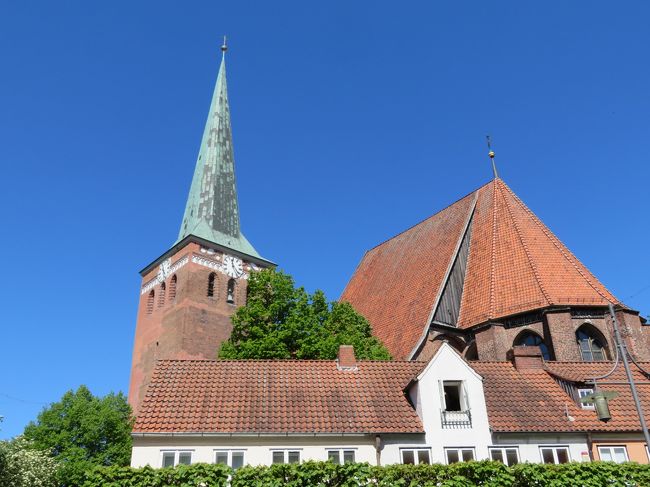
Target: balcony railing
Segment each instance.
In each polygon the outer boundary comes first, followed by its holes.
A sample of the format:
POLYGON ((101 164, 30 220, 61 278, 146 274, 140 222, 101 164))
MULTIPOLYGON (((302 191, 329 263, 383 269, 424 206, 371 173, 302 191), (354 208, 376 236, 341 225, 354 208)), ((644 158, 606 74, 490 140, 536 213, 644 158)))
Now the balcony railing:
POLYGON ((451 429, 456 429, 471 428, 472 426, 471 414, 470 410, 460 411, 449 411, 441 410, 441 420, 442 428, 451 429))

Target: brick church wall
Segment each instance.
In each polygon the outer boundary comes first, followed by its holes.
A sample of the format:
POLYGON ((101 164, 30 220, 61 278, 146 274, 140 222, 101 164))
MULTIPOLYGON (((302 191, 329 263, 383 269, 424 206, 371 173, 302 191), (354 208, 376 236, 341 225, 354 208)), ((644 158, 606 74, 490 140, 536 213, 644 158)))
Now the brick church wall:
MULTIPOLYGON (((166 288, 166 300, 163 306, 159 306, 160 284, 154 286, 155 297, 153 311, 148 311, 149 292, 141 294, 136 329, 129 396, 130 405, 136 410, 143 396, 156 361, 162 359, 216 359, 220 344, 229 338, 232 328, 230 318, 237 308, 245 303, 247 292, 247 280, 242 278, 235 280, 234 304, 228 303, 226 297, 229 277, 222 273, 192 262, 192 256, 206 257, 197 243, 190 243, 171 256, 172 265, 187 256, 189 261, 174 273, 177 278, 175 298, 172 303, 169 293, 171 286, 171 275, 165 280, 166 288), (210 273, 214 273, 214 296, 208 297, 208 282, 210 273)), ((142 278, 144 285, 156 277, 158 270, 156 266, 142 278)), ((217 254, 209 256, 214 259, 217 254)))

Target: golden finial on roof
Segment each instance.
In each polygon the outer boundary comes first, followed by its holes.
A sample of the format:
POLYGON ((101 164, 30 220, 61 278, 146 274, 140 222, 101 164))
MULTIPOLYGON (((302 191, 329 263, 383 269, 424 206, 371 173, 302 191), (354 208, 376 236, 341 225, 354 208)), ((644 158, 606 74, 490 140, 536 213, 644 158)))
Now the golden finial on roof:
POLYGON ((496 165, 494 158, 495 157, 495 153, 491 148, 491 137, 492 136, 488 135, 486 137, 487 141, 488 149, 489 150, 488 155, 492 163, 493 172, 494 174, 494 178, 497 179, 498 175, 496 165))

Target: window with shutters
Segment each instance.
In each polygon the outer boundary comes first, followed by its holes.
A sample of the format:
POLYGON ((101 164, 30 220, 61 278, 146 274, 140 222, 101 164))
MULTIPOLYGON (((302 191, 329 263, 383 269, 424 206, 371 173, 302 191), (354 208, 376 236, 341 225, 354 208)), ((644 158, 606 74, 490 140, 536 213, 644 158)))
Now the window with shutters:
POLYGON ((216 274, 215 273, 211 273, 208 278, 207 295, 209 297, 214 297, 214 293, 215 285, 216 274))
POLYGON ((147 301, 147 309, 146 307, 147 314, 151 314, 154 311, 155 294, 154 290, 151 290, 148 296, 147 301))
POLYGON ((235 281, 234 279, 230 279, 227 284, 227 287, 226 300, 228 304, 234 304, 235 302, 235 281))
POLYGON ((165 300, 166 286, 164 282, 160 284, 160 290, 158 300, 158 307, 163 307, 165 303, 165 300))
POLYGON ((171 277, 170 281, 169 292, 169 298, 170 302, 176 301, 175 300, 176 296, 177 282, 177 277, 175 274, 171 277))

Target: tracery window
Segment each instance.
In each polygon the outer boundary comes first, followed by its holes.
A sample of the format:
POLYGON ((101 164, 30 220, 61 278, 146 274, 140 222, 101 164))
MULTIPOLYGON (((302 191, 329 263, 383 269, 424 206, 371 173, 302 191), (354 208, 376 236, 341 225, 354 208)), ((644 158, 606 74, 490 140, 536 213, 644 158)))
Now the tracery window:
POLYGON ((577 342, 581 353, 582 360, 587 362, 608 360, 607 359, 604 340, 596 330, 587 325, 580 328, 576 333, 577 342))
POLYGON ((529 331, 524 331, 517 337, 513 345, 518 346, 539 346, 541 350, 544 360, 550 360, 550 353, 548 348, 541 337, 537 334, 533 332, 529 331))

